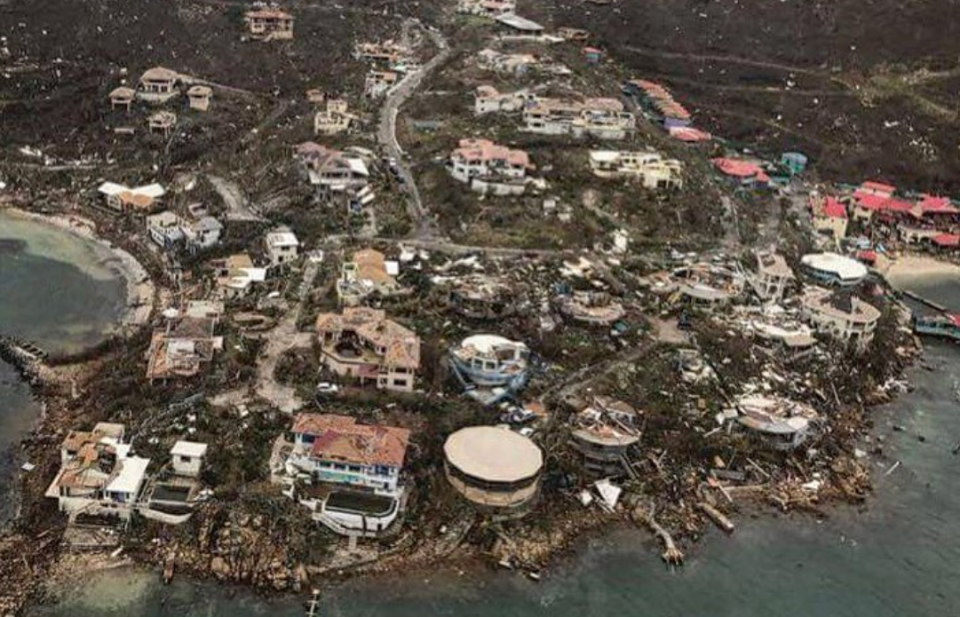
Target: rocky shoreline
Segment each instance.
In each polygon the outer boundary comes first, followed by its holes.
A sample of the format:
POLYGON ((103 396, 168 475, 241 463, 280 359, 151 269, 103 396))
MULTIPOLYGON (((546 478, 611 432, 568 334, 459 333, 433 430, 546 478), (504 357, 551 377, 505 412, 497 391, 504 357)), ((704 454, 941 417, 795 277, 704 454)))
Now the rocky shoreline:
MULTIPOLYGON (((284 543, 277 541, 272 526, 253 516, 217 523, 217 510, 198 512, 198 526, 210 521, 209 531, 196 534, 197 544, 174 538, 173 542, 152 542, 150 532, 127 544, 124 560, 163 569, 172 562, 177 573, 276 592, 299 591, 320 580, 326 581, 401 572, 412 567, 431 568, 457 563, 498 563, 537 575, 568 554, 571 545, 586 534, 601 534, 609 526, 630 522, 646 528, 644 514, 647 504, 632 500, 629 508, 610 514, 581 509, 572 495, 554 499, 541 511, 550 513, 536 525, 515 525, 491 541, 467 537, 475 525, 469 521, 466 531, 452 542, 446 535, 435 532, 425 533, 424 522, 395 551, 364 563, 328 561, 322 565, 293 560, 284 543), (228 559, 230 541, 243 537, 240 555, 228 559)), ((31 598, 44 593, 48 572, 67 570, 76 573, 112 565, 113 561, 61 553, 59 542, 64 523, 56 509, 44 501, 42 479, 53 474, 57 464, 56 441, 69 428, 86 422, 93 410, 76 403, 72 390, 124 354, 120 350, 86 362, 49 369, 35 391, 49 411, 45 419, 23 446, 24 455, 38 466, 24 481, 25 506, 22 518, 0 540, 0 577, 19 583, 0 593, 0 614, 17 614, 31 598)), ((821 517, 834 502, 863 502, 869 493, 869 478, 860 464, 850 455, 835 457, 833 481, 812 497, 791 474, 761 486, 729 488, 738 518, 771 510, 804 511, 821 517)), ((669 528, 683 547, 698 541, 710 522, 693 507, 676 510, 668 496, 652 494, 660 523, 669 528)), ((866 433, 871 423, 866 409, 843 427, 854 440, 866 433)), ((917 347, 895 359, 898 376, 909 366, 917 352, 917 347)), ((879 389, 863 403, 873 406, 888 401, 891 394, 879 389)), ((218 507, 233 508, 231 502, 221 502, 218 507)))
MULTIPOLYGON (((61 559, 60 542, 65 523, 57 510, 44 498, 47 483, 59 465, 57 444, 64 434, 95 411, 79 403, 78 399, 88 382, 124 350, 101 344, 90 350, 38 362, 16 363, 15 367, 26 380, 42 411, 31 434, 20 443, 17 459, 31 464, 30 471, 21 470, 16 485, 9 488, 19 494, 20 514, 0 534, 0 579, 6 583, 0 591, 0 615, 18 615, 30 598, 42 593, 47 574, 61 559)), ((63 215, 53 216, 33 212, 3 204, 3 213, 50 225, 96 244, 104 259, 103 264, 125 280, 127 303, 114 331, 106 333, 107 339, 131 337, 151 321, 156 291, 153 282, 137 258, 97 233, 95 223, 80 217, 63 215)))

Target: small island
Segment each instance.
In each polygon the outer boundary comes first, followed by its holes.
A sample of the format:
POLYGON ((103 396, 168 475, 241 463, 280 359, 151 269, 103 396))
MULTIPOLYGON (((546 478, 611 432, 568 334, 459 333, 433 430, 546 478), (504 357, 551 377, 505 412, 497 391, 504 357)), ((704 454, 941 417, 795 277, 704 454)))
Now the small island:
MULTIPOLYGON (((48 591, 46 584, 124 562, 153 568, 164 581, 187 575, 301 595, 348 577, 477 561, 539 579, 576 539, 620 525, 640 526, 658 539, 666 566, 677 567, 711 525, 731 534, 750 515, 781 511, 824 517, 834 503, 864 503, 872 490, 864 439, 871 427, 871 409, 910 389, 903 375, 921 351, 920 334, 960 340, 960 321, 950 308, 901 291, 909 278, 958 268, 960 206, 949 197, 860 177, 835 182, 820 174, 819 161, 797 150, 739 144, 701 128, 680 92, 648 76, 632 74, 585 28, 547 26, 516 14, 513 3, 459 2, 436 18, 388 16, 394 36, 353 37, 333 67, 317 58, 304 38, 320 26, 318 11, 264 7, 197 16, 228 33, 242 57, 284 57, 296 67, 331 68, 306 89, 302 76, 276 87, 172 53, 108 72, 84 106, 100 106, 74 138, 0 162, 0 212, 53 224, 98 243, 127 284, 127 308, 106 341, 78 353, 55 354, 0 327, 0 355, 29 382, 45 413, 18 452, 20 514, 0 537, 0 615, 17 614, 48 591)), ((16 251, 16 240, 0 240, 0 253, 16 251)))

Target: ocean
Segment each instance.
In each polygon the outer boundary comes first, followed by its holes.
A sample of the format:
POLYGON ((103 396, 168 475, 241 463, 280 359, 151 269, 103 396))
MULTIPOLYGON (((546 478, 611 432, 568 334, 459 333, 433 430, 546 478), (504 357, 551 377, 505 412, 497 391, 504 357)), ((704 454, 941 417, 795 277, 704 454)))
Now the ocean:
MULTIPOLYGON (((919 617, 960 615, 960 457, 952 453, 960 438, 960 346, 927 340, 923 360, 935 369, 914 368, 909 376, 916 389, 891 404, 874 410, 875 429, 863 449, 881 444, 884 455, 870 458, 875 478, 875 493, 864 507, 837 506, 822 522, 801 514, 743 517, 730 537, 715 531, 687 552, 687 564, 677 572, 666 569, 659 560, 659 548, 647 533, 623 527, 581 543, 574 555, 559 562, 538 584, 508 571, 444 568, 333 585, 324 590, 322 615, 349 617, 578 617, 619 615, 661 617, 919 617)), ((261 597, 245 589, 179 579, 164 588, 157 572, 127 568, 95 574, 60 590, 62 602, 37 608, 32 614, 38 617, 176 616, 180 617, 223 616, 238 617, 303 615, 303 597, 261 597)), ((914 289, 950 306, 960 306, 960 281, 931 281, 914 289)))
MULTIPOLYGON (((29 339, 51 353, 71 353, 99 343, 117 322, 126 304, 126 285, 108 265, 114 257, 101 246, 68 233, 54 226, 0 210, 0 333, 29 339)), ((0 523, 6 521, 15 509, 14 501, 7 497, 7 489, 20 463, 16 459, 16 444, 29 432, 40 412, 40 407, 30 396, 29 389, 18 378, 12 367, 0 361, 0 523)))

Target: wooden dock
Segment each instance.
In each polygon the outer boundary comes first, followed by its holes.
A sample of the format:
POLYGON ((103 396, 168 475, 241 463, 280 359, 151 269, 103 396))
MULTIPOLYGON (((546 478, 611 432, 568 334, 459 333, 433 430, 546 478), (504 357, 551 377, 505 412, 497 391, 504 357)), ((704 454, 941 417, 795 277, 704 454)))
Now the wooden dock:
POLYGON ((320 591, 314 588, 311 599, 306 604, 306 617, 320 617, 320 591))
POLYGON ((946 314, 950 312, 946 307, 924 297, 914 292, 907 290, 901 290, 899 294, 911 299, 940 312, 946 314))

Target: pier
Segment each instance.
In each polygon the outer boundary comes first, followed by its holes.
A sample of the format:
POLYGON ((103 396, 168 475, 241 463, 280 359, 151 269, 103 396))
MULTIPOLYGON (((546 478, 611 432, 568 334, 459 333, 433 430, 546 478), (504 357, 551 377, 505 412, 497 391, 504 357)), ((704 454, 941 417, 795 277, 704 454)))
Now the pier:
POLYGON ((320 613, 320 591, 314 588, 311 599, 306 604, 306 617, 319 617, 320 613))
POLYGON ((941 313, 946 314, 950 312, 946 307, 924 297, 914 292, 907 290, 901 290, 899 294, 920 303, 941 313))
POLYGON ((32 384, 37 382, 40 378, 40 367, 48 355, 43 349, 33 343, 10 336, 0 334, 0 358, 13 366, 24 380, 32 384))

